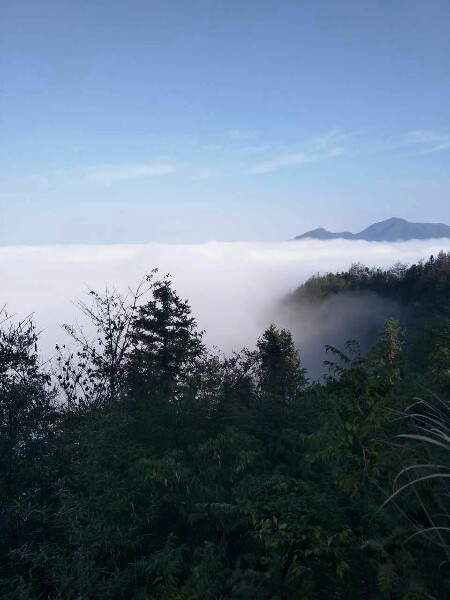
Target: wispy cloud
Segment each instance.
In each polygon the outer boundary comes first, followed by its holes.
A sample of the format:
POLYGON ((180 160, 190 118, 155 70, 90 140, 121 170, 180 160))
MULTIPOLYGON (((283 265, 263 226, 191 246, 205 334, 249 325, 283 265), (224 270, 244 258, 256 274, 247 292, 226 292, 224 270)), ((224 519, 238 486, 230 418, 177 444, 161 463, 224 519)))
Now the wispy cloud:
POLYGON ((365 129, 356 130, 350 131, 344 131, 340 128, 336 128, 331 131, 321 135, 315 136, 312 140, 312 144, 318 149, 323 149, 342 144, 353 138, 356 138, 368 133, 371 130, 365 129))
POLYGON ((417 154, 426 154, 440 151, 450 149, 450 133, 438 133, 427 130, 415 130, 410 132, 405 136, 404 145, 417 147, 418 151, 417 154))
POLYGON ((233 129, 227 133, 227 137, 232 140, 239 141, 247 141, 256 139, 258 136, 258 132, 254 130, 233 129))
POLYGON ((263 162, 251 168, 248 172, 251 174, 265 174, 279 169, 284 167, 304 165, 313 161, 313 157, 303 153, 293 153, 295 154, 284 155, 265 162, 263 162))
POLYGON ((237 148, 233 148, 233 154, 240 156, 249 156, 266 152, 271 149, 271 144, 262 144, 258 145, 254 144, 252 145, 247 145, 237 148))
POLYGON ((119 182, 158 177, 174 173, 180 169, 180 165, 167 161, 160 161, 156 162, 147 162, 114 164, 105 164, 94 166, 87 166, 56 170, 52 170, 39 173, 31 173, 19 177, 9 176, 1 179, 0 183, 7 185, 18 185, 47 186, 62 184, 88 184, 109 186, 119 182))
POLYGON ((209 179, 214 178, 220 176, 217 170, 206 167, 197 167, 199 168, 194 168, 190 170, 189 179, 194 180, 209 179))
POLYGON ((258 163, 250 167, 246 172, 249 174, 266 174, 283 168, 294 167, 300 167, 308 164, 331 159, 340 156, 349 152, 347 141, 348 139, 360 134, 362 132, 344 132, 340 129, 336 128, 331 131, 315 136, 304 141, 295 148, 285 149, 274 156, 258 163))
POLYGON ((170 174, 175 172, 177 168, 175 164, 167 163, 136 163, 134 164, 110 165, 105 165, 89 168, 82 170, 80 174, 87 182, 108 185, 118 182, 154 177, 170 174))
POLYGON ((315 136, 312 140, 312 144, 318 148, 318 149, 322 149, 327 148, 332 144, 340 143, 340 141, 346 138, 349 134, 346 136, 337 128, 329 132, 321 135, 315 136))
POLYGON ((257 164, 248 170, 248 174, 264 174, 272 172, 282 168, 300 166, 307 164, 340 156, 345 153, 344 149, 340 147, 334 147, 322 152, 310 151, 312 152, 301 152, 281 155, 270 160, 257 164))
POLYGON ((283 169, 299 169, 311 164, 350 154, 355 155, 383 153, 385 159, 387 155, 419 156, 450 149, 450 133, 427 130, 413 130, 402 133, 398 132, 389 140, 383 142, 371 136, 360 139, 371 131, 344 131, 340 128, 335 128, 304 139, 283 141, 266 138, 261 131, 234 129, 223 133, 218 140, 205 143, 196 142, 179 148, 174 154, 152 152, 154 158, 114 164, 109 162, 70 166, 63 169, 50 169, 13 175, 6 172, 0 178, 0 185, 4 188, 3 193, 50 189, 54 187, 91 186, 111 186, 135 182, 145 184, 153 179, 172 176, 185 181, 206 180, 218 177, 238 177, 244 175, 264 175, 283 169))

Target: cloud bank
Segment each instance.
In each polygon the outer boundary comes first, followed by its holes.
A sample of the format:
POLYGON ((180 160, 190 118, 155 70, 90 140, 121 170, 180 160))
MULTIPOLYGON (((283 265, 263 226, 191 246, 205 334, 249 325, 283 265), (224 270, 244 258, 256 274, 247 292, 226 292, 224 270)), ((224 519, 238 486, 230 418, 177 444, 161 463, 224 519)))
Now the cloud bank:
MULTIPOLYGON (((159 267, 162 274, 171 273, 176 290, 190 302, 200 328, 206 330, 205 341, 210 346, 216 346, 226 352, 246 346, 252 347, 264 328, 272 321, 281 326, 292 326, 296 340, 307 357, 312 351, 310 346, 326 341, 327 327, 319 334, 316 329, 316 320, 306 314, 295 322, 280 309, 280 299, 314 273, 347 269, 354 262, 359 261, 371 266, 389 266, 398 261, 409 263, 450 248, 450 240, 415 241, 402 243, 372 243, 360 241, 333 240, 328 242, 305 240, 296 242, 274 243, 232 243, 212 242, 194 245, 168 245, 160 244, 138 245, 80 246, 0 247, 0 275, 1 279, 0 304, 7 304, 9 311, 21 316, 34 313, 38 327, 42 329, 41 350, 47 356, 52 354, 55 343, 66 339, 60 324, 74 321, 78 315, 73 301, 89 287, 102 291, 107 285, 123 289, 134 285, 154 267, 159 267)), ((378 306, 367 303, 365 308, 356 310, 381 311, 378 306)), ((322 315, 319 320, 323 322, 328 316, 322 315)))

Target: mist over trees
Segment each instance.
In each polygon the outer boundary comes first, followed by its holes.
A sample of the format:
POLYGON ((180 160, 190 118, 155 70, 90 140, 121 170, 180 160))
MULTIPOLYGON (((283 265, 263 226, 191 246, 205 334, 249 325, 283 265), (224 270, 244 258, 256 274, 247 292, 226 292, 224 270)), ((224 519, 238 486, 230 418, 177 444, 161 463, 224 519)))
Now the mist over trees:
POLYGON ((314 276, 286 299, 294 314, 306 305, 331 306, 330 299, 366 294, 382 299, 388 310, 376 336, 366 334, 363 345, 352 335, 342 347, 326 345, 326 376, 318 382, 308 375, 290 332, 273 324, 262 333, 255 347, 228 356, 207 349, 187 302, 174 291, 170 279, 152 271, 133 291, 91 291, 78 307, 94 328, 92 337, 80 325, 65 325, 69 341, 57 346, 54 360, 42 364, 38 351, 38 335, 30 318, 19 322, 2 310, 0 321, 0 596, 5 599, 234 598, 416 599, 448 597, 450 589, 448 497, 450 353, 450 254, 443 253, 408 267, 400 264, 386 270, 354 265, 346 272, 314 276), (390 315, 392 305, 402 310, 390 315))

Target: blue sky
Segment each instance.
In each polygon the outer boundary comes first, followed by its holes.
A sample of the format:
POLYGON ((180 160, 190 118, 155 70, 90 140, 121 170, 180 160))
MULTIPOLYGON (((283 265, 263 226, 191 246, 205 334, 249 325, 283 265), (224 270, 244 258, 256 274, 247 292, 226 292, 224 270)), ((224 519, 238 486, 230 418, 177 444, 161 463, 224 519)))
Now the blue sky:
POLYGON ((413 220, 450 222, 450 5, 447 0, 293 0, 168 0, 162 1, 138 0, 2 0, 0 14, 0 244, 37 243, 194 242, 206 240, 288 239, 312 227, 359 230, 372 222, 397 215, 413 220))

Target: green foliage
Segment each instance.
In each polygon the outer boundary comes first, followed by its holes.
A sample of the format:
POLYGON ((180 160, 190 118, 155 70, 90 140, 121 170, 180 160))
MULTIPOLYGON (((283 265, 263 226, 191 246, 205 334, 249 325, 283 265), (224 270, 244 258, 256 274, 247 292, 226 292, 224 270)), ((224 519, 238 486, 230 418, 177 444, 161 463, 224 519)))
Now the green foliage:
POLYGON ((272 323, 257 342, 257 351, 256 358, 258 366, 259 389, 262 396, 270 398, 270 401, 283 405, 288 405, 295 401, 306 384, 305 370, 301 365, 291 333, 284 329, 279 330, 272 323))
POLYGON ((56 367, 40 366, 36 346, 38 339, 30 319, 13 326, 8 319, 0 323, 0 597, 7 599, 232 599, 439 599, 449 597, 448 546, 448 405, 432 394, 449 392, 449 329, 450 255, 444 253, 410 267, 399 265, 385 271, 354 264, 348 272, 314 277, 296 291, 289 302, 319 303, 334 294, 368 291, 401 303, 409 326, 389 318, 367 353, 355 339, 338 348, 327 346, 329 372, 322 382, 309 383, 290 332, 272 325, 260 336, 255 348, 226 357, 208 354, 187 303, 175 293, 167 276, 159 280, 153 271, 134 292, 90 292, 90 303, 79 302, 81 312, 94 324, 95 338, 89 339, 82 327, 66 327, 74 346, 58 346, 56 367), (404 412, 419 385, 428 390, 425 400, 404 412))
POLYGON ((54 401, 55 393, 51 386, 50 377, 40 366, 36 346, 38 337, 32 321, 28 318, 18 323, 13 322, 5 311, 0 311, 0 532, 0 592, 2 579, 17 580, 21 577, 20 561, 15 556, 24 544, 38 554, 41 537, 42 516, 49 510, 45 503, 45 498, 49 485, 46 479, 45 461, 52 452, 53 443, 58 427, 58 417, 54 401))

